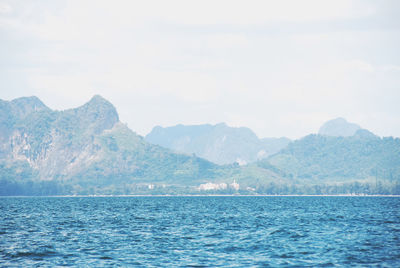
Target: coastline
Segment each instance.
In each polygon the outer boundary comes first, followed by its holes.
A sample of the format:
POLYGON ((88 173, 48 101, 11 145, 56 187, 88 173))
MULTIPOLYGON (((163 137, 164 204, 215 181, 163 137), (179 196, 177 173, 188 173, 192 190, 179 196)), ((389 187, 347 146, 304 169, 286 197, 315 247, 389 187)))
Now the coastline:
POLYGON ((400 195, 365 195, 367 194, 359 195, 346 194, 340 195, 240 195, 236 194, 218 195, 210 195, 200 194, 198 195, 182 194, 180 195, 53 195, 45 196, 47 195, 39 196, 0 196, 0 198, 76 198, 111 197, 396 197, 400 197, 400 195))

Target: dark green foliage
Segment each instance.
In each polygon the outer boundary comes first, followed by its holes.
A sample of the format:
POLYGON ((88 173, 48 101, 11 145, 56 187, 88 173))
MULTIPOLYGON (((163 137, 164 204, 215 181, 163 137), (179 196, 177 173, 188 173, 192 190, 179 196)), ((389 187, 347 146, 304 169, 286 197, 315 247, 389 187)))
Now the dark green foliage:
POLYGON ((306 179, 315 179, 324 181, 346 179, 366 179, 370 177, 392 181, 393 180, 400 180, 400 139, 391 137, 385 138, 381 138, 373 136, 332 137, 316 135, 309 135, 302 139, 292 143, 286 148, 279 153, 270 157, 267 161, 281 170, 293 178, 306 179))

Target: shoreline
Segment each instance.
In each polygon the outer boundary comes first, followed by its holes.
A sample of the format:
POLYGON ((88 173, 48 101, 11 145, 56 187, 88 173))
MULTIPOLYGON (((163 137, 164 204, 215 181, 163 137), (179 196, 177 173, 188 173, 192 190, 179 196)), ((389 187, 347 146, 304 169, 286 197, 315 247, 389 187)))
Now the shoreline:
POLYGON ((46 197, 53 198, 80 198, 103 197, 400 197, 400 195, 370 195, 362 194, 358 195, 346 194, 340 195, 342 194, 334 195, 297 195, 240 195, 236 194, 224 195, 216 195, 208 194, 210 195, 202 194, 196 195, 190 194, 184 195, 186 194, 176 195, 143 195, 137 194, 139 195, 66 195, 32 196, 0 196, 0 198, 48 198, 46 197))

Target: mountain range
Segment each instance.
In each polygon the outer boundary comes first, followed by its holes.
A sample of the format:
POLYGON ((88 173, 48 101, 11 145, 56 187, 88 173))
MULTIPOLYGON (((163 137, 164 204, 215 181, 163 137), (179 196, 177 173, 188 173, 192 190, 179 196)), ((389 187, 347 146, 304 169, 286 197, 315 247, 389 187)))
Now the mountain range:
POLYGON ((219 166, 201 158, 173 153, 169 150, 146 142, 141 136, 137 135, 124 124, 120 122, 116 110, 112 104, 99 96, 94 96, 88 103, 77 108, 63 111, 53 111, 47 107, 37 97, 20 98, 9 102, 5 101, 0 101, 0 140, 1 144, 0 161, 0 194, 28 194, 32 185, 36 187, 34 191, 38 194, 67 194, 72 193, 87 194, 110 193, 114 192, 123 193, 138 192, 143 185, 148 186, 148 179, 152 183, 159 182, 170 185, 176 184, 183 185, 196 182, 202 179, 215 177, 215 169, 219 166))
POLYGON ((318 134, 312 134, 293 142, 286 138, 275 138, 259 139, 249 128, 233 128, 225 124, 188 126, 180 125, 166 128, 156 127, 144 138, 136 134, 120 121, 115 106, 97 94, 87 103, 79 107, 62 111, 51 110, 36 97, 24 97, 9 101, 0 100, 0 195, 72 195, 127 194, 354 194, 400 194, 400 139, 391 137, 381 138, 362 128, 341 118, 329 121, 322 126, 318 134))
POLYGON ((180 125, 164 128, 157 125, 145 138, 146 141, 171 149, 177 152, 188 154, 194 154, 220 165, 227 164, 237 163, 241 165, 256 161, 267 157, 279 151, 290 143, 290 139, 286 138, 271 138, 259 139, 253 131, 245 127, 230 127, 223 123, 215 125, 206 124, 202 125, 189 125, 191 126, 180 125))

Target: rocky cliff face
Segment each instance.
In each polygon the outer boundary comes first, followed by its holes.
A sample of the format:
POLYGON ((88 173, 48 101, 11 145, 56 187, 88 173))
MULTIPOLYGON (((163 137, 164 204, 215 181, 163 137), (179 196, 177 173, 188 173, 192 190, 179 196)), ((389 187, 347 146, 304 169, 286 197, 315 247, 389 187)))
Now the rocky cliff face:
MULTIPOLYGON (((4 145, 4 144, 9 138, 13 130, 15 124, 23 119, 27 116, 34 112, 49 111, 50 109, 43 104, 37 97, 23 97, 10 101, 6 101, 0 100, 0 145, 4 145)), ((4 152, 4 148, 2 148, 1 152, 4 152)))
POLYGON ((0 101, 0 185, 5 182, 25 183, 29 179, 38 182, 55 182, 69 187, 69 192, 82 193, 92 193, 95 189, 105 187, 118 188, 120 192, 125 186, 146 181, 169 183, 177 181, 181 184, 189 184, 197 180, 201 182, 214 176, 215 165, 197 157, 175 154, 166 149, 149 144, 119 121, 118 115, 113 105, 100 96, 94 96, 89 102, 77 108, 60 111, 54 111, 45 106, 40 100, 35 97, 17 99, 12 101, 0 101))
POLYGON ((57 112, 49 109, 35 97, 18 99, 10 102, 3 102, 2 118, 7 118, 1 131, 2 143, 2 158, 6 161, 27 161, 30 166, 38 171, 41 179, 51 179, 57 176, 70 176, 81 169, 85 168, 89 164, 99 158, 98 152, 102 149, 95 141, 95 136, 111 128, 119 122, 118 115, 112 104, 99 96, 94 96, 89 102, 79 108, 57 112))

